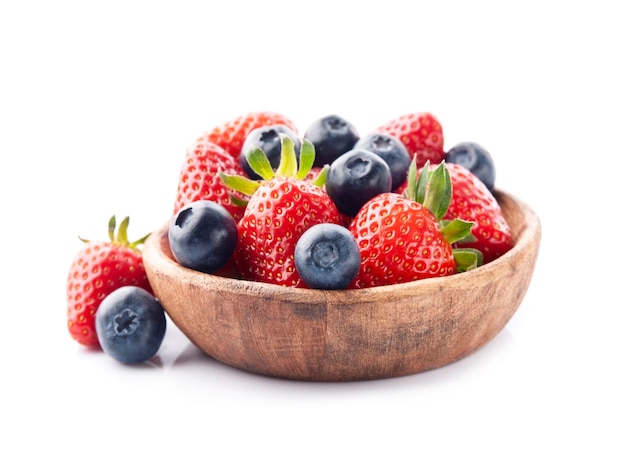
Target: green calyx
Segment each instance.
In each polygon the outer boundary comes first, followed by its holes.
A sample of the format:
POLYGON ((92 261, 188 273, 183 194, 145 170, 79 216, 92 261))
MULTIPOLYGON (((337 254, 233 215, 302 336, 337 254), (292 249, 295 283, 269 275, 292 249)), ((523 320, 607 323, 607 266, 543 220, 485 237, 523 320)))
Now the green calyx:
MULTIPOLYGON (((135 250, 139 250, 139 246, 143 244, 150 235, 149 233, 137 240, 130 242, 128 236, 129 217, 125 217, 117 228, 116 218, 114 214, 109 220, 108 225, 108 235, 111 243, 121 246, 127 247, 135 250)), ((79 235, 79 239, 83 242, 87 244, 90 240, 82 238, 79 235)))
MULTIPOLYGON (((220 172, 220 177, 224 185, 247 196, 251 196, 264 182, 276 178, 291 178, 302 180, 308 175, 314 163, 315 157, 315 150, 313 144, 308 140, 304 139, 301 146, 299 163, 296 155, 293 141, 287 135, 281 135, 281 156, 279 165, 274 171, 265 153, 259 148, 254 149, 247 154, 247 158, 250 168, 263 179, 257 181, 238 175, 230 175, 220 172)), ((326 165, 311 182, 320 187, 324 185, 328 168, 326 165)), ((245 206, 245 201, 231 196, 232 201, 245 206)))
MULTIPOLYGON (((474 223, 456 218, 452 220, 442 220, 451 204, 452 194, 452 185, 449 173, 445 162, 441 162, 434 170, 430 171, 430 161, 426 162, 419 176, 415 159, 413 159, 408 171, 408 185, 405 193, 406 197, 423 205, 431 211, 439 223, 443 236, 450 244, 475 241, 475 237, 470 233, 474 223)), ((481 252, 477 250, 464 248, 453 248, 453 253, 457 266, 457 272, 464 272, 476 268, 482 264, 483 256, 481 252)))
POLYGON ((457 272, 465 272, 476 268, 482 265, 483 261, 483 254, 479 250, 468 248, 453 248, 453 254, 457 267, 457 272))

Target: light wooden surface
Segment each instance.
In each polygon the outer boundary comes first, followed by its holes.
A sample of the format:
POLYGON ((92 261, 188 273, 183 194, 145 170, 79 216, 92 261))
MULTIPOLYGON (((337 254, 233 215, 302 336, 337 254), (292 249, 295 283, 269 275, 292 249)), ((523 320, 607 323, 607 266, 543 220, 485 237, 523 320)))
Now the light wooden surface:
POLYGON ((166 226, 151 235, 143 249, 144 262, 155 292, 173 321, 192 342, 210 356, 226 364, 258 374, 301 380, 322 381, 343 381, 373 379, 407 375, 443 366, 467 356, 497 335, 517 310, 530 283, 540 245, 541 229, 538 217, 528 206, 505 193, 498 192, 497 197, 514 232, 515 247, 501 258, 468 273, 385 287, 346 291, 328 291, 288 288, 203 274, 182 267, 173 261, 168 244, 166 226))

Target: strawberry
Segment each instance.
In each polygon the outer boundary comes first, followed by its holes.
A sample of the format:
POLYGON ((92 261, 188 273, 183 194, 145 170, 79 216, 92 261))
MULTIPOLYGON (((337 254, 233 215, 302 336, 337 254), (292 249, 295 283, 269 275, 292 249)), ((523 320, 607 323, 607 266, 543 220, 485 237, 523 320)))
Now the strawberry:
POLYGON ((469 235, 472 223, 456 220, 444 226, 441 221, 449 205, 451 193, 450 179, 443 163, 430 177, 425 170, 417 180, 417 167, 414 159, 409 170, 409 188, 406 196, 391 192, 379 194, 366 203, 356 215, 349 229, 356 238, 361 254, 361 266, 358 274, 348 288, 361 288, 395 284, 429 278, 446 276, 478 266, 481 260, 478 252, 453 250, 452 243, 469 235))
POLYGON ((86 245, 78 252, 70 266, 67 281, 67 311, 68 329, 71 337, 79 343, 86 346, 99 346, 95 325, 95 316, 101 301, 109 294, 122 286, 137 286, 153 293, 143 265, 141 254, 138 248, 144 242, 148 235, 132 243, 128 241, 127 232, 129 221, 128 216, 122 221, 116 233, 116 221, 114 215, 109 221, 108 229, 110 241, 90 241, 81 239, 86 245))
POLYGON ((405 146, 409 152, 411 158, 417 157, 417 167, 421 167, 427 162, 438 164, 443 160, 445 155, 444 148, 444 140, 442 127, 438 120, 431 114, 427 112, 421 113, 409 113, 392 120, 378 128, 376 131, 382 133, 397 137, 405 146))
POLYGON ((209 141, 218 145, 236 159, 238 159, 245 140, 248 134, 256 128, 272 125, 283 125, 290 129, 297 134, 297 128, 293 122, 285 116, 279 113, 264 111, 262 112, 252 112, 230 120, 205 132, 198 141, 204 142, 209 141))
POLYGON ((313 225, 321 223, 339 223, 339 213, 334 203, 319 184, 325 177, 325 169, 313 182, 304 180, 313 164, 315 153, 313 145, 306 140, 302 143, 299 168, 296 158, 293 142, 289 137, 281 136, 282 147, 280 164, 274 173, 267 158, 260 149, 253 150, 249 158, 250 165, 263 180, 258 182, 239 176, 221 175, 225 185, 250 196, 244 215, 238 224, 238 242, 234 257, 239 271, 245 279, 292 287, 307 287, 296 271, 294 259, 295 247, 300 236, 313 225))
POLYGON ((201 199, 213 201, 225 207, 237 221, 243 216, 244 206, 233 200, 228 189, 224 186, 219 177, 219 171, 229 174, 244 174, 238 162, 221 147, 209 141, 197 141, 187 149, 186 155, 180 171, 176 197, 173 214, 175 214, 186 205, 201 199))
POLYGON ((459 164, 447 163, 452 185, 452 196, 450 206, 443 220, 449 220, 457 218, 474 222, 472 233, 475 239, 470 241, 465 240, 455 243, 455 247, 462 248, 472 248, 480 251, 483 255, 484 263, 491 262, 512 248, 513 244, 512 232, 494 195, 489 190, 482 181, 469 170, 459 164))

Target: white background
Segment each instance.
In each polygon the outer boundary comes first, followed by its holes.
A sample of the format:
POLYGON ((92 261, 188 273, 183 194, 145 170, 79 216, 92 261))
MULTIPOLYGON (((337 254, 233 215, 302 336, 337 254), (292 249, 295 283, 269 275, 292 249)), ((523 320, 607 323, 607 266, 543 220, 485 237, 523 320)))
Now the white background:
POLYGON ((625 94, 624 49, 626 35, 616 2, 411 2, 341 2, 233 1, 225 2, 77 2, 7 1, 0 4, 0 168, 2 295, 0 410, 2 460, 32 460, 37 455, 74 460, 453 460, 624 460, 625 413, 623 255, 625 94), (171 324, 156 361, 140 367, 125 367, 72 341, 65 327, 65 279, 70 262, 81 245, 77 236, 105 239, 109 215, 131 216, 131 238, 162 226, 172 209, 178 172, 186 147, 205 130, 248 111, 271 110, 290 116, 303 131, 314 118, 337 112, 364 132, 406 112, 431 111, 442 122, 447 147, 468 139, 485 145, 498 162, 497 185, 525 201, 539 213, 543 229, 542 248, 533 281, 516 315, 495 339, 470 357, 441 369, 403 378, 342 384, 299 383, 256 376, 223 365, 199 353, 171 324))

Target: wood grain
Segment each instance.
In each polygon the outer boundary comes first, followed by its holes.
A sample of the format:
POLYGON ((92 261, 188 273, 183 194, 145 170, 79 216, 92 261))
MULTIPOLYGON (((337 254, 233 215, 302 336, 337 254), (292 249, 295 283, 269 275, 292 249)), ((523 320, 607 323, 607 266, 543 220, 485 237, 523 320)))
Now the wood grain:
POLYGON ((167 239, 167 226, 152 234, 143 248, 144 263, 155 293, 173 321, 192 342, 210 356, 226 364, 254 373, 291 379, 317 381, 349 381, 403 376, 443 366, 463 358, 482 346, 498 334, 517 310, 529 286, 540 246, 541 230, 539 219, 528 206, 504 192, 497 192, 497 197, 514 233, 515 246, 511 251, 493 262, 467 273, 378 288, 343 291, 329 291, 289 288, 204 274, 181 267, 172 258, 167 239))

